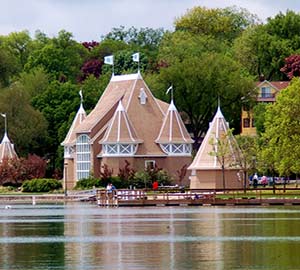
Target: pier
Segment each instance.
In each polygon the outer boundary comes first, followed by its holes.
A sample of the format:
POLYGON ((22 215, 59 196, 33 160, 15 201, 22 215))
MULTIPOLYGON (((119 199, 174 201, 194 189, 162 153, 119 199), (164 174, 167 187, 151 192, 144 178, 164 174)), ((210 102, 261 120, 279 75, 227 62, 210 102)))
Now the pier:
POLYGON ((233 206, 258 205, 256 206, 273 205, 300 205, 300 189, 296 188, 260 188, 258 189, 249 189, 245 190, 241 189, 223 190, 192 190, 188 189, 182 190, 161 190, 156 192, 142 189, 134 190, 123 189, 117 190, 113 193, 109 193, 105 190, 97 190, 96 195, 96 201, 99 206, 106 207, 130 207, 153 206, 233 206))

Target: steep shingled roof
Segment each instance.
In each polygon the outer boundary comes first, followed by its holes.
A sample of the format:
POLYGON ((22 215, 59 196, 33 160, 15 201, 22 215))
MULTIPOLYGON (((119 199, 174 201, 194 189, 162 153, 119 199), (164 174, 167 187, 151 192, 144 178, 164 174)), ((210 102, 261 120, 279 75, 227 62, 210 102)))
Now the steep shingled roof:
POLYGON ((74 119, 70 128, 64 140, 61 144, 62 145, 71 145, 75 143, 76 139, 76 134, 75 130, 83 121, 86 117, 86 113, 83 107, 82 103, 81 103, 79 108, 74 119))
POLYGON ((139 72, 135 74, 123 75, 116 75, 112 77, 104 92, 95 107, 86 118, 75 130, 76 134, 88 133, 92 142, 101 142, 112 118, 118 106, 119 101, 122 100, 122 104, 132 125, 138 132, 139 137, 143 140, 137 151, 137 155, 158 155, 165 156, 165 154, 155 141, 159 133, 166 111, 168 105, 164 102, 160 101, 155 98, 143 79, 139 72), (145 104, 141 104, 140 94, 142 88, 148 98, 145 104))
POLYGON ((117 108, 112 118, 104 136, 100 143, 134 143, 141 143, 142 141, 143 140, 139 139, 133 126, 130 121, 121 101, 120 100, 117 108))
POLYGON ((10 141, 8 137, 6 131, 4 135, 4 136, 0 145, 0 161, 1 161, 6 158, 10 159, 12 158, 16 158, 18 157, 15 151, 14 146, 10 141))
POLYGON ((218 151, 217 147, 212 144, 218 140, 228 140, 223 142, 228 144, 228 153, 226 154, 225 167, 226 168, 234 167, 236 170, 239 159, 242 156, 234 136, 228 133, 229 127, 219 107, 213 119, 195 158, 192 163, 188 168, 190 170, 194 170, 203 169, 207 170, 214 169, 221 169, 221 165, 217 157, 214 153, 218 151))
POLYGON ((157 143, 193 143, 193 141, 190 136, 174 104, 173 100, 172 99, 165 117, 158 136, 156 140, 157 143))

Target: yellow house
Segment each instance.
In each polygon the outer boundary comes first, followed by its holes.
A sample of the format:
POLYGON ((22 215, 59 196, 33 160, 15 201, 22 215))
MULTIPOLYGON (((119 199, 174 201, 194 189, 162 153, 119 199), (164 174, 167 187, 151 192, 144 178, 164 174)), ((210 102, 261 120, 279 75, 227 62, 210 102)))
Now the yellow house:
MULTIPOLYGON (((272 82, 265 80, 264 81, 256 83, 256 87, 258 92, 257 98, 257 102, 272 103, 274 103, 276 99, 276 95, 283 89, 284 89, 289 85, 289 81, 274 81, 272 82)), ((241 135, 248 135, 252 136, 256 135, 255 121, 253 111, 252 109, 248 110, 247 111, 244 107, 242 110, 241 135)))

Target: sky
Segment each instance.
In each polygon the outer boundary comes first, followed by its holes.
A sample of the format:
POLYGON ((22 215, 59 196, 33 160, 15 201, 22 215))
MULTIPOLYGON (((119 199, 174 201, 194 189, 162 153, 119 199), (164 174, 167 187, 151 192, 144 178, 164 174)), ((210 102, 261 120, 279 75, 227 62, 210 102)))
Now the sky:
POLYGON ((133 26, 137 28, 163 28, 166 30, 174 30, 174 19, 180 17, 185 14, 187 10, 195 6, 204 6, 208 8, 235 6, 245 8, 252 13, 257 15, 263 22, 269 17, 273 17, 281 11, 285 13, 287 9, 292 10, 298 13, 300 10, 300 1, 294 0, 25 0, 0 0, 0 7, 1 11, 0 22, 0 35, 6 35, 12 32, 26 30, 28 30, 33 37, 36 30, 39 30, 50 37, 56 36, 59 31, 63 29, 72 33, 75 39, 80 42, 94 40, 98 41, 115 27, 124 26, 127 28, 133 26))

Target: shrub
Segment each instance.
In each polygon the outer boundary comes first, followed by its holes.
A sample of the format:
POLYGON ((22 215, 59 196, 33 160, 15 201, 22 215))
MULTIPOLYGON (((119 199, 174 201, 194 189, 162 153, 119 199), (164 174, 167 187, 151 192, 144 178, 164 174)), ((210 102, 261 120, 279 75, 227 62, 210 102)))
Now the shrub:
POLYGON ((94 187, 100 187, 101 185, 101 180, 93 177, 89 177, 89 178, 80 179, 76 184, 75 189, 90 189, 94 187))
POLYGON ((62 183, 59 181, 55 179, 34 179, 30 180, 26 180, 23 184, 22 187, 22 191, 25 192, 47 192, 57 190, 62 188, 62 183))
POLYGON ((130 183, 134 177, 136 171, 132 168, 130 167, 130 163, 126 160, 125 159, 125 163, 124 167, 119 169, 118 177, 120 178, 122 182, 122 186, 124 187, 128 187, 130 184, 130 183))
POLYGON ((132 180, 131 181, 131 185, 137 188, 150 188, 152 187, 152 183, 151 178, 148 172, 146 171, 138 171, 140 172, 136 172, 132 180))
POLYGON ((118 176, 111 176, 107 178, 104 178, 100 180, 101 184, 102 187, 106 187, 109 183, 112 183, 117 189, 122 188, 127 188, 127 184, 123 182, 121 178, 118 176))
POLYGON ((167 172, 163 170, 159 170, 161 171, 158 171, 156 175, 156 179, 160 186, 161 185, 172 185, 173 180, 167 172))
POLYGON ((161 169, 157 170, 152 170, 151 172, 148 168, 148 170, 136 172, 134 176, 130 183, 132 185, 137 188, 152 188, 152 182, 157 181, 159 185, 171 185, 172 183, 172 179, 168 174, 167 172, 161 169))

